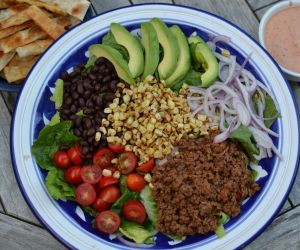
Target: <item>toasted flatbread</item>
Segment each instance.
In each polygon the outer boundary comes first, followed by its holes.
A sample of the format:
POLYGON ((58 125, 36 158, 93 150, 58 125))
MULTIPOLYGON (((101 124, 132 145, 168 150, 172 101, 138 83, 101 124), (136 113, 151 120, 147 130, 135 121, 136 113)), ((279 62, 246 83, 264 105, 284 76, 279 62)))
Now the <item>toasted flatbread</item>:
POLYGON ((7 53, 6 54, 1 51, 0 52, 0 71, 11 61, 15 54, 15 51, 14 51, 7 53))
POLYGON ((8 18, 23 11, 28 8, 28 5, 24 4, 16 4, 18 5, 14 5, 6 9, 1 9, 0 12, 0 20, 3 20, 8 18))
POLYGON ((7 53, 19 47, 21 47, 25 45, 40 39, 45 39, 48 35, 42 30, 37 26, 36 25, 32 27, 24 30, 22 30, 6 38, 1 39, 0 42, 0 50, 1 50, 5 53, 7 53))
POLYGON ((43 30, 51 37, 54 39, 56 39, 64 33, 65 31, 64 27, 63 27, 52 20, 38 7, 36 6, 30 6, 26 11, 27 15, 43 30))
POLYGON ((11 4, 6 2, 7 1, 0 1, 0 9, 5 9, 11 6, 11 4))
POLYGON ((17 48, 16 51, 19 57, 22 58, 34 55, 39 55, 43 53, 50 45, 54 40, 52 39, 46 39, 44 40, 38 40, 32 43, 26 45, 22 47, 17 48))
POLYGON ((17 2, 21 3, 25 3, 39 7, 44 8, 52 12, 57 14, 66 16, 67 14, 67 12, 55 5, 50 5, 41 1, 35 0, 17 0, 17 2))
POLYGON ((31 21, 28 21, 22 24, 13 26, 0 30, 0 39, 7 37, 19 31, 24 29, 29 28, 35 25, 33 21, 29 20, 31 21))
POLYGON ((79 19, 79 20, 83 20, 86 13, 90 5, 90 2, 86 0, 40 0, 40 1, 49 5, 53 5, 58 7, 60 8, 72 16, 73 16, 79 19))
POLYGON ((33 57, 31 56, 20 59, 18 56, 14 56, 13 60, 9 64, 9 65, 4 68, 4 75, 6 79, 9 83, 16 82, 25 78, 29 72, 31 68, 38 58, 38 56, 33 57))

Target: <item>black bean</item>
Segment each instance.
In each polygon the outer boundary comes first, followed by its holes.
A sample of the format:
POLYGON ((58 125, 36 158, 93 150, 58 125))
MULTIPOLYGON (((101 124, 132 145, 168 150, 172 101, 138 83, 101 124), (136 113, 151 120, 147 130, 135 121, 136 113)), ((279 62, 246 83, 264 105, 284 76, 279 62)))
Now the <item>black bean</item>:
POLYGON ((84 89, 82 83, 78 83, 77 87, 77 91, 81 96, 84 92, 84 89))
POLYGON ((110 71, 113 71, 114 69, 114 67, 112 63, 108 62, 107 61, 106 66, 110 71))
POLYGON ((75 100, 79 98, 79 94, 77 92, 73 92, 72 94, 72 98, 75 99, 75 100))
POLYGON ((106 65, 102 64, 99 68, 99 72, 102 73, 105 71, 106 67, 106 65))
POLYGON ((90 119, 89 118, 85 118, 84 121, 84 126, 87 130, 88 129, 92 126, 92 123, 90 119))
POLYGON ((92 67, 90 72, 93 73, 97 73, 99 71, 99 67, 98 69, 97 65, 96 65, 92 67))
POLYGON ((105 95, 105 99, 107 102, 111 102, 114 98, 114 93, 108 93, 105 95))
POLYGON ((85 90, 92 90, 93 88, 93 87, 90 82, 85 80, 83 83, 83 88, 84 86, 85 90))
POLYGON ((72 98, 68 96, 68 97, 65 98, 64 103, 64 104, 68 106, 71 105, 72 101, 72 98))
POLYGON ((82 122, 82 118, 78 116, 77 116, 75 121, 75 125, 76 127, 80 127, 82 122))
POLYGON ((64 81, 65 81, 69 80, 69 76, 68 72, 64 71, 61 75, 60 78, 64 81))
POLYGON ((88 146, 88 145, 87 141, 83 140, 81 140, 80 143, 82 146, 88 146))
POLYGON ((86 90, 83 95, 84 98, 87 99, 90 97, 91 93, 91 91, 90 90, 86 90))
POLYGON ((92 154, 91 153, 87 153, 86 155, 85 153, 85 158, 87 159, 91 159, 92 158, 92 154))
POLYGON ((81 75, 82 79, 83 78, 89 77, 88 76, 87 72, 82 72, 81 75))
POLYGON ((87 141, 89 141, 87 142, 91 144, 95 139, 93 138, 95 137, 89 137, 87 141))
POLYGON ((95 65, 100 65, 104 63, 106 61, 105 58, 101 57, 97 59, 95 63, 97 64, 95 65))
POLYGON ((88 129, 87 136, 89 137, 94 136, 96 131, 95 132, 95 128, 92 127, 88 129))
POLYGON ((94 109, 92 108, 85 108, 87 107, 83 108, 83 110, 84 114, 89 115, 94 113, 94 109))
POLYGON ((111 79, 111 77, 112 76, 108 75, 104 77, 102 81, 104 83, 108 83, 111 79))
POLYGON ((102 102, 103 104, 101 96, 97 96, 96 100, 95 98, 95 103, 98 107, 102 106, 102 102))
POLYGON ((101 89, 101 85, 100 84, 96 84, 95 86, 95 90, 98 91, 101 89))
MULTIPOLYGON (((94 150, 94 146, 92 145, 90 146, 89 147, 89 152, 93 152, 94 150)), ((91 143, 93 142, 92 140, 91 143)))
POLYGON ((70 115, 69 119, 70 117, 70 121, 71 119, 74 123, 77 117, 75 114, 71 114, 73 115, 70 115))
POLYGON ((96 80, 96 76, 92 74, 90 74, 88 75, 91 80, 96 80))
POLYGON ((75 128, 73 130, 75 135, 77 136, 81 136, 81 133, 79 129, 75 128))
POLYGON ((100 143, 99 141, 97 142, 98 141, 94 141, 93 144, 95 148, 99 147, 100 143))
POLYGON ((106 68, 103 73, 103 74, 107 75, 111 73, 111 70, 107 68, 106 68))
POLYGON ((76 71, 74 71, 70 73, 70 78, 73 79, 78 75, 78 72, 76 71))
POLYGON ((101 87, 100 91, 102 92, 106 92, 108 90, 108 86, 106 84, 102 84, 104 85, 101 85, 101 87))
POLYGON ((114 80, 110 82, 109 85, 110 90, 115 93, 117 90, 117 86, 115 82, 115 80, 114 80))
POLYGON ((76 105, 72 104, 70 107, 71 114, 72 113, 76 113, 77 112, 77 108, 76 105))
POLYGON ((77 65, 73 67, 73 72, 77 73, 75 74, 77 75, 81 73, 81 69, 79 65, 78 67, 77 65))
POLYGON ((84 98, 80 97, 78 101, 80 108, 83 108, 85 106, 85 102, 84 98))
POLYGON ((69 117, 63 114, 60 114, 60 118, 63 120, 67 120, 68 118, 69 117))
POLYGON ((106 141, 107 140, 107 136, 103 134, 102 133, 101 140, 106 141))
POLYGON ((94 106, 94 104, 92 100, 90 99, 89 98, 86 102, 86 106, 89 108, 93 108, 94 106))
POLYGON ((68 109, 63 109, 59 112, 62 114, 67 116, 70 115, 71 111, 68 109))
POLYGON ((65 89, 69 87, 70 85, 71 87, 71 82, 69 81, 65 81, 64 83, 64 87, 65 89))

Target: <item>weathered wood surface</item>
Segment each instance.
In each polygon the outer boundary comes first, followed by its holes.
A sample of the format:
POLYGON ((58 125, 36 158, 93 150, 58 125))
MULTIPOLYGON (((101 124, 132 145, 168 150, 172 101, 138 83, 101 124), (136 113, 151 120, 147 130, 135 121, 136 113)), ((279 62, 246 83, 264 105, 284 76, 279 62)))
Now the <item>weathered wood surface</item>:
MULTIPOLYGON (((0 249, 66 249, 45 230, 37 226, 24 222, 25 221, 39 225, 38 221, 33 215, 22 197, 14 177, 10 160, 9 145, 9 129, 12 109, 17 95, 2 92, 0 96, 0 158, 1 160, 0 169, 0 249), (2 214, 6 212, 16 218, 2 214), (20 217, 23 221, 16 219, 20 217), (1 205, 2 200, 4 208, 1 205)), ((300 176, 299 176, 293 189, 290 196, 291 203, 287 201, 281 211, 279 216, 267 229, 264 233, 245 249, 300 249, 300 206, 295 208, 295 205, 300 205, 300 176)), ((175 0, 175 3, 203 9, 221 16, 235 23, 257 39, 258 21, 253 12, 260 18, 265 12, 277 0, 248 0, 248 3, 244 0, 175 0)), ((170 0, 133 0, 129 1, 125 0, 91 0, 98 14, 116 8, 133 4, 152 2, 173 2, 170 0)), ((298 85, 292 84, 295 93, 300 105, 300 89, 298 85)))
POLYGON ((175 0, 175 3, 202 9, 218 15, 234 23, 245 30, 247 32, 254 38, 256 39, 258 38, 257 29, 259 24, 255 16, 249 7, 247 3, 243 0, 234 1, 230 0, 212 0, 208 1, 188 0, 190 1, 182 0, 175 0))
POLYGON ((253 242, 249 246, 244 249, 249 250, 267 250, 271 249, 275 250, 276 249, 281 250, 283 249, 296 250, 300 249, 300 207, 298 207, 282 215, 275 219, 273 223, 253 242))
POLYGON ((279 1, 277 1, 270 4, 265 6, 264 7, 259 9, 255 11, 255 13, 260 20, 264 14, 265 14, 268 9, 269 9, 277 3, 283 1, 281 0, 279 1))
POLYGON ((12 167, 10 155, 9 141, 9 137, 11 116, 7 109, 3 99, 0 94, 0 125, 0 157, 1 161, 0 176, 0 196, 4 207, 7 213, 23 219, 34 223, 39 224, 36 218, 31 212, 29 208, 25 202, 17 184, 12 167))
POLYGON ((67 249, 62 245, 52 236, 44 229, 21 221, 6 215, 0 213, 0 249, 7 250, 15 250, 26 249, 35 250, 46 249, 52 250, 67 249))
POLYGON ((252 9, 252 10, 256 11, 256 10, 264 7, 273 3, 278 2, 278 0, 247 0, 252 9))
POLYGON ((172 1, 170 0, 132 0, 132 3, 135 4, 150 3, 172 3, 172 1))

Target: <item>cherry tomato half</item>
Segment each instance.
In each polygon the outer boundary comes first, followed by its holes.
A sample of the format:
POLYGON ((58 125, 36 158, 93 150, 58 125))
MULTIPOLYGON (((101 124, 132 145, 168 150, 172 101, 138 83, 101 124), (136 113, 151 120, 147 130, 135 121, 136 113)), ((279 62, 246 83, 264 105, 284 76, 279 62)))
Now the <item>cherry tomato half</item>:
POLYGON ((150 173, 153 169, 155 164, 154 159, 152 159, 147 162, 142 164, 141 166, 137 167, 137 170, 144 173, 150 173))
POLYGON ((95 202, 94 202, 92 206, 94 210, 97 210, 95 211, 100 212, 105 211, 110 209, 111 204, 108 203, 104 201, 99 197, 98 197, 95 202))
POLYGON ((81 165, 82 163, 82 159, 80 155, 80 151, 75 147, 71 147, 67 152, 69 159, 76 165, 81 165))
POLYGON ((57 167, 62 168, 66 168, 70 166, 71 165, 71 161, 68 156, 66 152, 61 150, 59 151, 57 151, 53 156, 53 162, 57 167))
POLYGON ((74 166, 67 169, 64 174, 64 179, 69 183, 75 185, 77 185, 83 182, 80 172, 81 172, 81 167, 79 166, 74 166))
POLYGON ((81 205, 86 206, 90 205, 95 202, 96 198, 96 192, 94 188, 91 184, 87 183, 82 183, 76 188, 75 193, 75 198, 77 202, 81 205))
POLYGON ((130 152, 123 152, 125 153, 121 153, 118 160, 118 168, 122 174, 127 174, 131 172, 135 169, 137 162, 137 158, 134 153, 130 152))
POLYGON ((143 204, 140 202, 136 200, 128 200, 124 205, 122 210, 125 218, 130 221, 131 221, 135 222, 139 224, 143 224, 145 222, 146 218, 146 212, 143 204))
POLYGON ((99 182, 99 188, 102 189, 108 186, 119 183, 120 180, 111 176, 104 176, 104 178, 103 176, 99 182))
POLYGON ((135 173, 130 173, 126 178, 126 184, 129 190, 130 189, 131 191, 138 192, 140 191, 145 188, 146 182, 143 176, 139 174, 135 173))
POLYGON ((113 185, 105 187, 103 190, 100 191, 99 196, 102 200, 108 203, 113 203, 121 196, 121 192, 120 192, 119 188, 113 185))
POLYGON ((93 158, 93 163, 100 166, 101 168, 105 168, 111 166, 112 166, 112 164, 111 162, 114 157, 114 153, 108 148, 101 148, 101 149, 94 153, 93 158))
POLYGON ((120 224, 120 218, 118 214, 112 211, 102 211, 96 218, 96 228, 100 231, 107 234, 111 234, 113 233, 119 228, 120 224))
POLYGON ((122 145, 117 143, 116 144, 108 143, 108 147, 115 153, 121 153, 125 150, 125 146, 122 145))
POLYGON ((87 183, 94 184, 95 184, 100 181, 100 180, 102 177, 102 168, 97 165, 86 165, 88 166, 83 166, 81 169, 81 176, 83 181, 87 183))

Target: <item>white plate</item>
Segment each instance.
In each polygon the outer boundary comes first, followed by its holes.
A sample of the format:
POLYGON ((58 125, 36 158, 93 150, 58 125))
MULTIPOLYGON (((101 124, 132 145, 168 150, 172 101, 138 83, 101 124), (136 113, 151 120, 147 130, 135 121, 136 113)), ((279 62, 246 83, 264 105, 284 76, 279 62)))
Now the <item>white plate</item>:
MULTIPOLYGON (((243 246, 255 238, 274 218, 285 201, 293 183, 297 172, 299 148, 299 130, 298 113, 292 93, 279 68, 271 57, 250 37, 237 27, 222 19, 209 13, 189 8, 170 5, 152 4, 121 8, 96 17, 82 24, 71 30, 52 45, 39 61, 31 72, 23 89, 18 99, 11 126, 11 152, 15 173, 20 187, 28 203, 36 215, 53 235, 71 248, 86 249, 110 249, 114 248, 129 249, 115 240, 111 241, 102 235, 93 232, 85 226, 82 213, 76 216, 76 212, 70 212, 68 206, 62 202, 57 203, 50 197, 45 187, 42 174, 30 152, 30 148, 37 133, 37 128, 43 124, 43 110, 53 109, 45 98, 48 86, 53 86, 53 82, 61 69, 70 63, 67 59, 82 51, 82 46, 86 46, 108 31, 111 22, 117 22, 126 25, 138 24, 156 16, 169 23, 189 26, 206 32, 225 35, 231 38, 230 46, 244 56, 252 52, 250 63, 266 85, 274 94, 280 107, 281 117, 276 124, 280 137, 278 141, 278 148, 285 159, 281 162, 277 159, 267 161, 262 165, 269 169, 269 174, 264 180, 264 186, 255 199, 246 205, 245 212, 230 224, 226 226, 227 234, 223 239, 217 239, 215 235, 190 239, 176 246, 179 249, 203 248, 208 249, 232 249, 243 246)), ((165 238, 159 238, 157 248, 172 248, 167 243, 165 238)))

